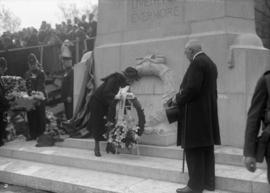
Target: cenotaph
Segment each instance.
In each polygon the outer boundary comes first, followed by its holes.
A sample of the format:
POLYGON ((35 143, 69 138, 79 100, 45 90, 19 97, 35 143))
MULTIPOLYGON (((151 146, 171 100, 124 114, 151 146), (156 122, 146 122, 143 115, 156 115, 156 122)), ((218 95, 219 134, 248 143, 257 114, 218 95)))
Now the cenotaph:
POLYGON ((142 143, 163 146, 176 144, 176 124, 169 125, 167 121, 162 115, 164 101, 178 91, 180 83, 189 64, 184 54, 184 46, 189 39, 196 38, 202 42, 204 51, 210 56, 217 65, 219 74, 218 81, 218 94, 219 114, 222 144, 238 147, 243 147, 246 116, 252 94, 257 80, 264 70, 264 65, 270 64, 270 52, 262 46, 262 42, 255 33, 254 10, 253 0, 99 0, 98 26, 95 52, 95 72, 97 85, 101 84, 100 79, 110 73, 123 70, 126 66, 133 66, 137 68, 141 76, 140 80, 132 85, 132 90, 138 98, 144 108, 146 116, 146 131, 142 138, 142 143))

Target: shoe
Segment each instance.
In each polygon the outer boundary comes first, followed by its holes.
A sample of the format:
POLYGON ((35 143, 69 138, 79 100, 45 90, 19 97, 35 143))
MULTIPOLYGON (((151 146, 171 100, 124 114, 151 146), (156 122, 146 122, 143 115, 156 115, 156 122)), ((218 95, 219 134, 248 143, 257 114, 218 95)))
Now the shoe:
POLYGON ((98 151, 94 150, 95 156, 97 157, 101 157, 101 155, 100 151, 98 151))
POLYGON ((4 143, 1 139, 0 142, 0 147, 4 145, 4 143))
POLYGON ((192 189, 187 186, 183 188, 180 188, 176 189, 176 193, 198 193, 200 192, 196 192, 192 190, 192 189))
POLYGON ((213 186, 205 186, 204 189, 210 191, 214 191, 215 189, 215 187, 213 186))
POLYGON ((106 152, 109 153, 115 154, 116 152, 115 146, 111 143, 108 142, 106 148, 106 152))

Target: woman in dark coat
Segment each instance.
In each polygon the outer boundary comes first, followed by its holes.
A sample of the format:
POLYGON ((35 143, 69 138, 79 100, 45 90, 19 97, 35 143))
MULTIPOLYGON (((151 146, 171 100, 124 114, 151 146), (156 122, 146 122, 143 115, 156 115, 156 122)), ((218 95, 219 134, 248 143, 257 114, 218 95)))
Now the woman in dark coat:
POLYGON ((106 119, 108 112, 109 108, 120 88, 122 88, 132 83, 133 81, 138 79, 138 73, 136 69, 131 67, 127 67, 123 72, 119 73, 118 72, 111 74, 101 80, 104 82, 97 88, 92 97, 89 106, 91 113, 90 119, 88 123, 88 130, 92 133, 95 140, 95 147, 94 152, 97 157, 101 156, 100 152, 99 141, 105 140, 102 135, 105 133, 105 129, 106 119))
MULTIPOLYGON (((28 64, 29 70, 26 72, 25 76, 28 92, 30 96, 32 91, 39 91, 43 92, 44 96, 46 96, 45 89, 45 74, 40 65, 36 57, 33 53, 30 53, 28 57, 28 64)), ((44 100, 37 105, 36 104, 35 109, 28 111, 27 114, 29 129, 29 138, 26 140, 34 140, 38 137, 44 132, 46 123, 45 104, 44 100)))

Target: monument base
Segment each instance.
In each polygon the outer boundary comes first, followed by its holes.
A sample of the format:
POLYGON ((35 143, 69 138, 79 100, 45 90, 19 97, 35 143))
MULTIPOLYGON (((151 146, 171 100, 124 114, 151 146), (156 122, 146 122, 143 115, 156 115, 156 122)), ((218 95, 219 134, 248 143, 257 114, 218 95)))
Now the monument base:
POLYGON ((176 143, 177 138, 177 134, 173 132, 169 133, 161 134, 149 134, 151 135, 146 134, 142 135, 140 143, 148 145, 153 145, 164 146, 175 145, 176 143))

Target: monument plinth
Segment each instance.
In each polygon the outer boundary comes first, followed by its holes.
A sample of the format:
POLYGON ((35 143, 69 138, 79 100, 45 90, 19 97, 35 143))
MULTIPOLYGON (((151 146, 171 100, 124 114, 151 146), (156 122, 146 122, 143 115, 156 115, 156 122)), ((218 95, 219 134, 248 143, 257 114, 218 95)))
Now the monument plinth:
MULTIPOLYGON (((239 40, 248 33, 255 37, 254 7, 253 0, 99 0, 98 29, 95 52, 95 67, 98 86, 100 83, 100 79, 110 73, 123 70, 126 66, 134 66, 138 68, 138 58, 146 58, 150 55, 162 55, 167 60, 162 65, 169 69, 173 90, 178 91, 180 83, 189 63, 184 55, 184 46, 189 39, 197 37, 203 44, 203 49, 213 60, 217 64, 219 75, 218 81, 219 103, 219 114, 221 130, 222 144, 243 147, 246 114, 253 88, 259 75, 263 72, 263 65, 270 62, 269 51, 262 47, 260 43, 252 41, 247 41, 239 46, 239 40), (248 59, 252 60, 251 64, 248 59)), ((144 107, 148 123, 151 125, 151 117, 158 117, 162 114, 164 94, 168 91, 168 86, 162 77, 154 74, 144 76, 132 86, 132 90, 144 107)), ((154 130, 163 132, 148 132, 143 137, 143 142, 158 145, 170 145, 176 143, 176 125, 170 125, 160 117, 160 123, 155 125, 154 130)))

